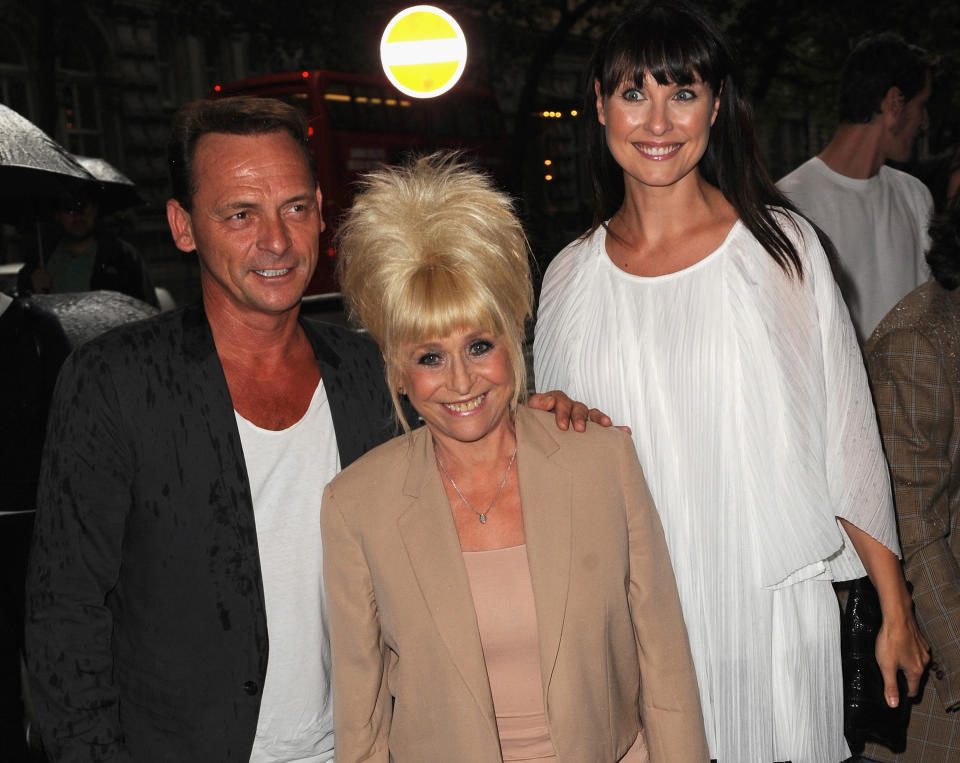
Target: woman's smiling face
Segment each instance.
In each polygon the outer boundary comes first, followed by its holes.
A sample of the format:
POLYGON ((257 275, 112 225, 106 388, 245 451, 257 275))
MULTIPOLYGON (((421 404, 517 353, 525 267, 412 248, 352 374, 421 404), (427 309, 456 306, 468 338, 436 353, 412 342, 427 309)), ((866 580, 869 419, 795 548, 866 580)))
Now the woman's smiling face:
POLYGON ((515 388, 515 380, 505 340, 489 332, 468 328, 452 332, 449 336, 403 345, 400 358, 400 383, 404 393, 430 429, 435 438, 471 442, 479 440, 509 421, 509 411, 515 388))
POLYGON ((699 79, 688 85, 672 83, 660 85, 649 72, 645 72, 641 87, 624 80, 609 97, 601 96, 599 83, 595 83, 598 119, 605 129, 606 143, 614 159, 623 170, 625 184, 628 188, 633 184, 655 187, 671 186, 692 174, 706 150, 711 129, 719 110, 719 95, 713 93, 710 87, 699 79))

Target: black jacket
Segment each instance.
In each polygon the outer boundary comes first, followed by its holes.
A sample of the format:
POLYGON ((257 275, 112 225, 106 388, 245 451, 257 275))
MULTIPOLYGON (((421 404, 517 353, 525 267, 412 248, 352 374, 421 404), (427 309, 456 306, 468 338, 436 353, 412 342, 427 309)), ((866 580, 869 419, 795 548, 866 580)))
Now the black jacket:
MULTIPOLYGON (((268 656, 268 640, 253 505, 231 398, 203 309, 196 305, 119 328, 82 346, 69 358, 60 375, 50 419, 28 581, 27 643, 31 688, 45 742, 54 761, 247 761, 253 744, 268 656)), ((343 467, 396 432, 380 354, 371 341, 345 329, 302 319, 313 346, 329 402, 343 467)))

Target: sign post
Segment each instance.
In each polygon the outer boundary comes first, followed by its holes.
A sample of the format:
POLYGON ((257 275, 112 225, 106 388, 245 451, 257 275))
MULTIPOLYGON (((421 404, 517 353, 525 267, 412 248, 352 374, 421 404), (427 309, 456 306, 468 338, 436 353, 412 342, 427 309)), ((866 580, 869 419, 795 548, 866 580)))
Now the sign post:
POLYGON ((467 52, 466 40, 462 29, 451 15, 433 6, 419 5, 404 9, 390 21, 382 36, 380 50, 384 72, 393 85, 406 95, 416 98, 432 98, 447 92, 457 83, 465 67, 467 52))

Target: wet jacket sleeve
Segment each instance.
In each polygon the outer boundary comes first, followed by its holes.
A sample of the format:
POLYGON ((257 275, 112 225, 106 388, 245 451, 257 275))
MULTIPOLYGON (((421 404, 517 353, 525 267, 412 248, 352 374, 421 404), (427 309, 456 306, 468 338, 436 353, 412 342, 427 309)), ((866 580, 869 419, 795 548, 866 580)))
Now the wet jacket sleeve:
POLYGON ((131 503, 132 455, 120 422, 119 408, 109 367, 95 352, 70 356, 61 372, 54 395, 42 463, 35 529, 28 573, 26 629, 28 667, 32 695, 45 746, 52 761, 129 761, 120 724, 117 689, 114 683, 112 637, 113 615, 105 600, 118 579, 125 522, 131 503))

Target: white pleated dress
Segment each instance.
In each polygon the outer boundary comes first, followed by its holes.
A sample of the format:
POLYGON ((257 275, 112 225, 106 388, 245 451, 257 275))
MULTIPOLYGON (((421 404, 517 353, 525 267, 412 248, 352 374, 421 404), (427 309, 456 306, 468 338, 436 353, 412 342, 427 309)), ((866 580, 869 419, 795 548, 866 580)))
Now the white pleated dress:
POLYGON ((537 389, 560 389, 609 413, 617 424, 628 424, 665 529, 695 661, 711 755, 721 763, 837 763, 850 755, 842 733, 842 694, 838 606, 830 582, 862 576, 865 571, 836 517, 848 519, 899 555, 889 481, 863 364, 852 326, 815 233, 800 219, 798 233, 786 218, 782 223, 802 254, 804 281, 787 276, 739 221, 716 251, 686 270, 658 277, 638 277, 622 271, 606 256, 604 228, 562 250, 547 270, 541 295, 534 352, 537 389))

